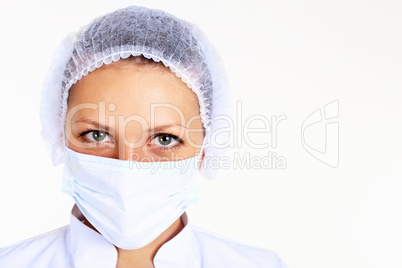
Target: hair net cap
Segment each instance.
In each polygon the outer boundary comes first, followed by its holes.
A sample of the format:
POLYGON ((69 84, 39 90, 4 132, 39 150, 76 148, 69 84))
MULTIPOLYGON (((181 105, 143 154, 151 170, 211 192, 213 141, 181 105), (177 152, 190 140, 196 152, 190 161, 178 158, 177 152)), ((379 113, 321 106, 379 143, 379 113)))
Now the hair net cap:
POLYGON ((44 82, 41 107, 42 135, 55 166, 64 162, 64 127, 67 109, 67 101, 70 88, 84 76, 100 67, 129 57, 142 55, 157 62, 161 62, 180 78, 197 96, 199 101, 201 120, 206 131, 205 144, 205 154, 201 172, 208 178, 215 178, 220 165, 216 166, 216 161, 225 155, 229 145, 230 105, 226 78, 218 56, 202 32, 195 25, 162 11, 134 6, 130 6, 96 18, 89 24, 80 28, 77 32, 69 35, 62 41, 56 50, 44 82), (226 127, 226 132, 218 131, 226 127), (215 166, 210 164, 214 158, 215 166))

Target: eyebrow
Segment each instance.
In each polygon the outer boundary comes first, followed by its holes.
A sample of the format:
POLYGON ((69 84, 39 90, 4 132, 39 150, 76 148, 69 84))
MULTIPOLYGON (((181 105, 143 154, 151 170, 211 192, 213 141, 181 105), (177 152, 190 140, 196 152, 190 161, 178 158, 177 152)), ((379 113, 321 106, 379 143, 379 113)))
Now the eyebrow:
POLYGON ((102 124, 95 120, 90 119, 86 118, 81 118, 73 122, 76 123, 85 123, 94 126, 96 128, 102 129, 103 130, 107 132, 110 132, 110 130, 114 130, 114 129, 108 126, 102 124))
MULTIPOLYGON (((104 131, 109 132, 112 130, 114 130, 114 128, 104 125, 95 120, 90 119, 86 118, 81 118, 73 122, 76 123, 84 123, 89 124, 104 131)), ((157 132, 163 130, 167 128, 176 127, 187 128, 179 124, 167 124, 165 125, 161 125, 154 128, 152 128, 142 131, 150 133, 153 132, 157 132)))
POLYGON ((144 131, 142 132, 146 132, 150 133, 154 132, 158 132, 165 129, 173 127, 187 128, 183 126, 178 124, 166 124, 168 125, 164 125, 158 126, 152 129, 153 128, 144 131))

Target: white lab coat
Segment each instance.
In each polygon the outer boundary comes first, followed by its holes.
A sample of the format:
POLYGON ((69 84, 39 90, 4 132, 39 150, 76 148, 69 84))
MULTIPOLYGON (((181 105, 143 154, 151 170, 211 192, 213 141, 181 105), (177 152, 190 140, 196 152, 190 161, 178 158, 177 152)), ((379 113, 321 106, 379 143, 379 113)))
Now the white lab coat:
MULTIPOLYGON (((83 215, 75 204, 72 210, 70 224, 55 230, 4 248, 0 249, 0 267, 9 268, 95 268, 115 268, 117 261, 117 252, 113 244, 109 242, 100 234, 83 224, 83 215)), ((181 217, 185 228, 172 239, 165 243, 158 251, 154 259, 155 268, 238 268, 285 268, 286 266, 276 254, 270 251, 240 244, 218 236, 189 224, 186 213, 181 217)))

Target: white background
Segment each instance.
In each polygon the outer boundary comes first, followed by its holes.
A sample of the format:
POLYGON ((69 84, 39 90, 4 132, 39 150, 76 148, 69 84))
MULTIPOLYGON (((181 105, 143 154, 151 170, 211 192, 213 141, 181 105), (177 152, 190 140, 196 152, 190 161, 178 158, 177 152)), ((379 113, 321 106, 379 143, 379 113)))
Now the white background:
MULTIPOLYGON (((189 210, 192 223, 236 240, 276 251, 291 268, 319 268, 360 267, 371 268, 402 267, 402 230, 402 181, 402 122, 401 93, 402 55, 401 50, 402 2, 389 0, 295 1, 219 1, 215 0, 191 1, 37 1, 22 0, 3 2, 0 12, 1 41, 0 90, 0 105, 2 150, 0 184, 0 247, 49 231, 69 223, 69 214, 73 203, 70 197, 60 192, 60 167, 54 168, 46 155, 40 134, 39 101, 42 80, 55 47, 66 34, 87 23, 95 17, 118 8, 133 4, 162 9, 195 23, 207 34, 220 53, 225 65, 235 100, 241 100, 244 118, 258 114, 266 117, 286 115, 287 119, 279 123, 277 134, 277 147, 257 150, 244 144, 237 151, 263 157, 269 150, 286 159, 287 166, 285 170, 247 168, 222 172, 222 178, 213 182, 203 182, 201 203, 189 210), (339 165, 334 169, 313 157, 303 148, 301 141, 301 127, 304 120, 314 111, 335 100, 339 101, 339 165)), ((255 134, 253 140, 257 143, 270 142, 270 134, 255 134)))

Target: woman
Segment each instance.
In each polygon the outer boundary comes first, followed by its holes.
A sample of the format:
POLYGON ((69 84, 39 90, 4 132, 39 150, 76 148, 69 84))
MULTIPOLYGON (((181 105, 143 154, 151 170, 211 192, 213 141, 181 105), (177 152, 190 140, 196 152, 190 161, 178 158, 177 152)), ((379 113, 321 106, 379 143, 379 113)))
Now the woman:
POLYGON ((208 161, 223 156, 225 149, 221 142, 228 138, 223 132, 214 136, 224 125, 224 120, 213 120, 227 114, 225 80, 213 51, 200 31, 195 26, 161 11, 131 6, 98 18, 63 41, 57 51, 44 87, 42 106, 43 135, 48 144, 54 164, 64 163, 62 190, 74 198, 70 225, 0 250, 0 267, 235 267, 285 267, 273 252, 244 245, 225 239, 188 224, 186 208, 198 200, 198 171, 208 178, 214 178, 217 170, 208 161))

